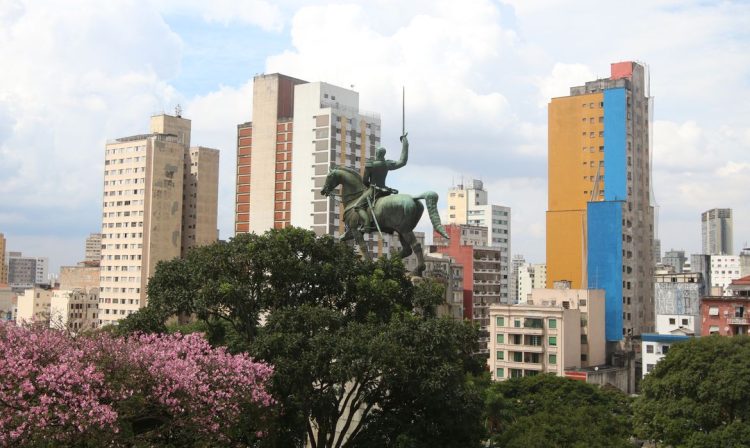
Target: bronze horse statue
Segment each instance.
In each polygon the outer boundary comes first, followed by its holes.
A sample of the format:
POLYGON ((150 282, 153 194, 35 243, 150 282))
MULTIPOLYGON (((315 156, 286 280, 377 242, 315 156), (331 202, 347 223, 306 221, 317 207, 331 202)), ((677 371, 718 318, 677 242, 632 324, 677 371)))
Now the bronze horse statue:
MULTIPOLYGON (((420 220, 424 210, 424 206, 419 199, 425 201, 433 229, 446 238, 449 238, 441 222, 437 208, 438 194, 432 191, 428 191, 416 196, 404 194, 394 194, 378 198, 368 212, 373 214, 382 233, 398 233, 402 249, 398 255, 404 259, 413 253, 417 256, 418 263, 414 275, 421 276, 425 268, 423 249, 417 240, 413 230, 420 220)), ((329 196, 338 185, 342 185, 342 207, 344 207, 344 222, 349 229, 339 238, 343 241, 353 238, 366 258, 371 258, 364 240, 363 234, 360 229, 363 224, 361 216, 353 206, 367 188, 364 184, 361 176, 356 170, 339 166, 335 166, 330 169, 320 193, 325 196, 329 196)))

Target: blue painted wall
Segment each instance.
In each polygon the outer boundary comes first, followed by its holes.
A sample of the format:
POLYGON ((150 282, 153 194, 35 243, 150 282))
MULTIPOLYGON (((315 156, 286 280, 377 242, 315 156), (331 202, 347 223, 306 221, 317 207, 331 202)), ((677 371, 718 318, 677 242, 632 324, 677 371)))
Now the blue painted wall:
POLYGON ((605 289, 605 336, 607 341, 619 341, 623 339, 622 330, 623 326, 622 313, 622 215, 623 201, 603 201, 601 202, 589 202, 587 209, 587 238, 588 244, 587 265, 588 287, 592 289, 605 289))
POLYGON ((626 175, 627 171, 626 162, 627 158, 626 151, 626 145, 627 131, 626 126, 627 100, 625 88, 613 88, 604 90, 604 151, 605 201, 627 200, 627 192, 626 175))

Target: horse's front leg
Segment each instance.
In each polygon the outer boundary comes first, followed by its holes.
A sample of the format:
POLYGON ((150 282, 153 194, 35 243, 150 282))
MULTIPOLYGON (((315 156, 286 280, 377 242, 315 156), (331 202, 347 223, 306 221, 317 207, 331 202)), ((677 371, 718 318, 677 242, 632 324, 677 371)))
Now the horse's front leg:
POLYGON ((350 228, 350 232, 352 233, 357 244, 364 258, 371 261, 372 257, 368 249, 362 233, 356 228, 350 228))

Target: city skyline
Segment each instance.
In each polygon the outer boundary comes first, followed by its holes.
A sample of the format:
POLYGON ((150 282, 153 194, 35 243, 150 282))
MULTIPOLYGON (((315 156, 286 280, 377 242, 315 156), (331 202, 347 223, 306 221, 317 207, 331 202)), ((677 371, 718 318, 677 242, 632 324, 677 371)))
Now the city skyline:
POLYGON ((552 98, 567 95, 568 87, 607 76, 610 61, 639 60, 649 65, 655 105, 653 177, 662 247, 699 253, 701 245, 701 212, 714 208, 733 208, 735 252, 745 245, 750 214, 750 199, 742 185, 750 167, 750 110, 737 99, 749 94, 750 57, 744 52, 749 36, 742 25, 750 12, 749 5, 726 3, 638 2, 626 11, 617 10, 617 23, 606 22, 607 9, 595 2, 551 2, 542 7, 524 2, 410 2, 407 6, 386 2, 357 5, 258 1, 205 6, 195 3, 112 3, 108 8, 17 2, 0 6, 0 57, 13 62, 0 75, 0 197, 7 198, 0 210, 0 230, 7 239, 7 250, 50 259, 50 271, 82 260, 85 236, 100 231, 103 151, 106 140, 141 132, 151 114, 172 111, 178 103, 194 124, 193 139, 222 151, 219 194, 219 226, 222 239, 234 235, 234 171, 237 124, 252 120, 252 81, 254 74, 278 72, 313 82, 323 81, 357 90, 362 108, 382 114, 382 143, 393 157, 399 150, 401 85, 406 87, 406 125, 412 145, 408 170, 391 174, 392 185, 405 193, 432 189, 440 193, 440 208, 445 212, 447 190, 463 181, 482 178, 491 202, 512 207, 512 252, 524 254, 528 262, 544 262, 547 143, 547 105, 552 98), (118 32, 127 23, 129 33, 118 32))

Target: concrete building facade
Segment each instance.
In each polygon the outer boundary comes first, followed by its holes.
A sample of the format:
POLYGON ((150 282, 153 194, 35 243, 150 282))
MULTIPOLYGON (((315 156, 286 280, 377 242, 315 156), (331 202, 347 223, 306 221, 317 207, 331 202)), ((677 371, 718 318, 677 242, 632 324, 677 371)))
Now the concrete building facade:
MULTIPOLYGON (((100 318, 103 325, 114 323, 146 305, 146 286, 158 262, 179 257, 193 245, 210 243, 216 239, 216 221, 215 208, 198 207, 208 199, 198 195, 204 186, 193 186, 185 190, 185 183, 216 182, 218 177, 218 155, 213 156, 215 150, 210 150, 211 157, 201 158, 202 149, 190 149, 190 119, 162 114, 151 117, 150 133, 121 138, 108 142, 105 151, 104 193, 102 223, 102 244, 100 278, 100 318), (212 238, 199 239, 199 223, 206 229, 211 228, 212 238), (186 242, 183 237, 184 233, 196 236, 186 242), (186 172, 187 160, 191 162, 190 173, 186 172), (209 213, 213 210, 213 216, 200 216, 202 212, 209 213), (191 221, 184 223, 185 214, 192 217, 191 221)), ((216 193, 217 186, 205 186, 205 190, 216 193)))
POLYGON ((521 266, 518 271, 518 303, 525 303, 532 293, 534 289, 541 289, 546 287, 546 264, 541 263, 533 264, 528 263, 521 266))
POLYGON ((509 295, 509 303, 514 304, 519 302, 519 280, 518 276, 520 267, 526 263, 524 256, 520 254, 512 255, 511 264, 509 295))
POLYGON ((8 267, 6 261, 6 256, 7 242, 5 237, 3 233, 0 233, 0 284, 8 284, 8 267))
POLYGON ((101 259, 102 239, 102 233, 92 233, 86 238, 85 247, 85 256, 84 261, 91 264, 100 263, 101 259))
POLYGON ((730 295, 726 296, 708 296, 702 298, 700 311, 701 317, 701 335, 717 335, 730 336, 750 334, 750 275, 732 281, 729 287, 730 295))
POLYGON ((662 264, 665 266, 669 266, 672 268, 672 272, 679 273, 683 273, 685 265, 687 261, 684 251, 680 250, 674 250, 666 251, 662 259, 662 264))
POLYGON ((94 288, 98 289, 100 285, 100 276, 101 272, 98 263, 94 262, 83 262, 76 266, 61 266, 59 280, 59 289, 64 290, 84 289, 87 290, 94 288))
POLYGON ((99 327, 99 292, 98 288, 89 288, 91 289, 53 290, 50 300, 50 327, 69 331, 75 334, 83 331, 95 329, 99 327))
POLYGON ((729 296, 731 292, 728 288, 732 281, 740 278, 743 274, 741 267, 741 263, 740 256, 732 255, 710 255, 710 278, 711 282, 710 289, 712 295, 717 294, 729 296))
POLYGON ((673 334, 700 335, 700 302, 703 290, 700 273, 668 273, 666 274, 655 274, 654 278, 655 300, 655 332, 659 334, 673 334))
POLYGON ((652 371, 658 362, 665 357, 672 345, 688 340, 693 335, 688 335, 677 333, 669 334, 657 333, 655 334, 647 333, 642 335, 641 341, 642 345, 642 368, 641 375, 645 376, 652 371))
POLYGON ((511 255, 511 211, 509 207, 488 203, 488 193, 483 187, 483 181, 474 179, 469 186, 460 184, 448 191, 448 218, 446 223, 451 224, 479 226, 487 228, 487 241, 484 245, 501 248, 502 275, 501 280, 501 303, 513 303, 512 296, 510 260, 511 255))
POLYGON ((551 99, 549 106, 547 245, 547 288, 551 287, 556 281, 569 280, 574 288, 604 289, 606 293, 606 333, 608 342, 621 344, 626 337, 653 331, 653 260, 654 212, 652 201, 650 128, 652 107, 646 68, 641 63, 629 62, 612 63, 610 77, 593 81, 570 89, 570 96, 551 99))
POLYGON ((733 255, 733 230, 732 209, 726 208, 715 208, 702 213, 701 217, 702 231, 702 253, 712 255, 733 255))
MULTIPOLYGON (((291 225, 312 230, 319 235, 327 234, 337 236, 344 233, 343 211, 335 197, 323 197, 320 192, 330 168, 335 165, 345 166, 363 173, 365 161, 373 157, 380 142, 380 119, 377 114, 360 111, 358 92, 322 82, 308 82, 279 74, 258 75, 254 78, 253 121, 238 125, 235 233, 250 232, 262 233, 269 229, 286 227, 291 225)), ((387 255, 394 239, 387 235, 381 243, 377 235, 371 234, 365 237, 372 252, 387 255)))

